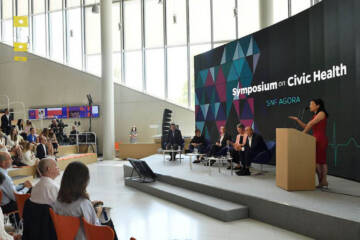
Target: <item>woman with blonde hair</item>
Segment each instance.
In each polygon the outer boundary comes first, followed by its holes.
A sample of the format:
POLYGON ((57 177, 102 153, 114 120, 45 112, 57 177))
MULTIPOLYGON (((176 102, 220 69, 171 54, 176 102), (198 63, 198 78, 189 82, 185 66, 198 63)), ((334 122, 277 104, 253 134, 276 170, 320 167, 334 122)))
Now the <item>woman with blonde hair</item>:
POLYGON ((35 157, 34 148, 35 145, 34 145, 27 141, 25 141, 23 152, 23 156, 21 160, 21 163, 27 166, 34 166, 38 164, 39 163, 39 159, 35 157))

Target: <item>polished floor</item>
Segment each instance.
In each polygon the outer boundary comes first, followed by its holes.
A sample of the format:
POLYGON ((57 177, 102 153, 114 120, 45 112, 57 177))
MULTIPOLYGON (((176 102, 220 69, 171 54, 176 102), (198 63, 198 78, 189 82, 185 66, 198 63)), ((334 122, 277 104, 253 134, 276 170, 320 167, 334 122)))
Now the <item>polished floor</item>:
MULTIPOLYGON (((309 238, 266 224, 250 219, 236 221, 228 223, 222 222, 179 206, 124 186, 123 173, 123 161, 103 161, 95 164, 88 165, 90 170, 91 178, 88 190, 90 196, 92 200, 103 200, 106 206, 112 207, 111 215, 116 228, 119 239, 125 240, 134 237, 138 240, 205 240, 236 239, 265 239, 269 240, 292 239, 309 239, 309 238)), ((60 175, 57 179, 59 183, 61 179, 60 175)))

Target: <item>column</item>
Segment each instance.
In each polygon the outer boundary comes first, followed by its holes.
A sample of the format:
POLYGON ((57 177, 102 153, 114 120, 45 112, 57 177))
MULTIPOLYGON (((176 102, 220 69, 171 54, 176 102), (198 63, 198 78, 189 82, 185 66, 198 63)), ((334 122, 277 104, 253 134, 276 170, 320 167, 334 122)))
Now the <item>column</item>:
POLYGON ((108 0, 101 0, 100 11, 101 9, 101 39, 102 61, 102 111, 103 123, 102 121, 103 129, 103 160, 110 160, 114 159, 114 146, 115 140, 114 117, 114 86, 112 76, 112 11, 112 1, 108 0))
POLYGON ((275 0, 259 0, 259 6, 260 24, 260 28, 262 29, 267 27, 273 24, 274 23, 273 10, 273 1, 275 0))

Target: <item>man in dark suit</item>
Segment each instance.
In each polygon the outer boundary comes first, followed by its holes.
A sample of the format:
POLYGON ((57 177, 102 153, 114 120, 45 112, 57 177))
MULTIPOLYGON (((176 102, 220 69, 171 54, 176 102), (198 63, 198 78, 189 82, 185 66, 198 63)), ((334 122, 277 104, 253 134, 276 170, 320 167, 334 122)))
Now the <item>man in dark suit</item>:
POLYGON ((43 136, 41 136, 39 140, 40 140, 40 144, 37 146, 36 151, 36 156, 37 158, 42 159, 46 157, 48 155, 48 151, 46 145, 46 141, 47 141, 45 137, 43 136))
MULTIPOLYGON (((170 128, 166 141, 166 149, 172 149, 176 150, 180 148, 178 147, 182 148, 183 142, 183 140, 181 132, 178 128, 177 130, 176 127, 174 123, 173 122, 170 126, 170 128)), ((176 159, 176 153, 170 153, 171 157, 170 161, 175 161, 176 159)))
POLYGON ((246 127, 245 132, 246 130, 247 137, 245 147, 245 158, 243 158, 242 163, 243 167, 240 171, 236 172, 237 175, 242 176, 246 176, 251 175, 249 168, 253 159, 261 152, 265 151, 267 148, 262 136, 258 134, 254 133, 253 129, 250 127, 246 127))
POLYGON ((11 127, 11 120, 12 120, 10 116, 9 110, 7 109, 5 109, 5 113, 4 114, 1 118, 1 128, 3 132, 7 135, 9 135, 11 127))
POLYGON ((210 152, 209 151, 208 156, 226 155, 226 147, 231 140, 232 142, 232 137, 226 131, 225 127, 221 125, 220 130, 220 134, 219 138, 214 145, 212 145, 210 152))

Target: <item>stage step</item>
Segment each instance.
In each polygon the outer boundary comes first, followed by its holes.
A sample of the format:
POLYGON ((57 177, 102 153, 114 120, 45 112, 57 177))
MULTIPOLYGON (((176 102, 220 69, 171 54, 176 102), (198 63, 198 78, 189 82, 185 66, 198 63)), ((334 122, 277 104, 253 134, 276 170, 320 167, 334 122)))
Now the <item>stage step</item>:
POLYGON ((225 222, 248 218, 248 207, 246 206, 235 203, 218 198, 213 197, 205 194, 172 185, 159 181, 152 183, 140 183, 131 179, 132 178, 125 178, 125 185, 135 188, 139 190, 174 203, 193 210, 225 222))

